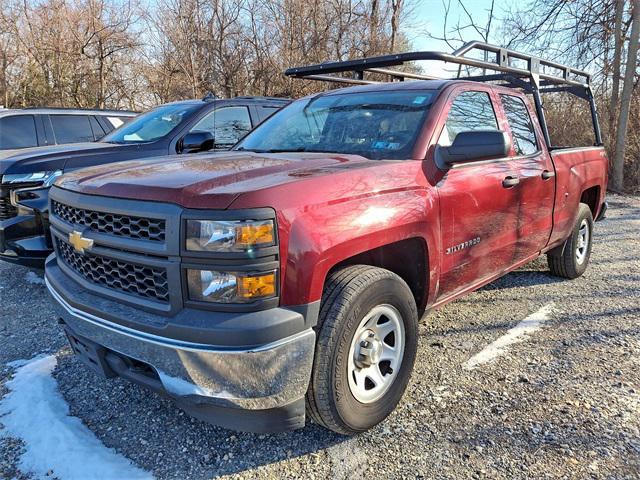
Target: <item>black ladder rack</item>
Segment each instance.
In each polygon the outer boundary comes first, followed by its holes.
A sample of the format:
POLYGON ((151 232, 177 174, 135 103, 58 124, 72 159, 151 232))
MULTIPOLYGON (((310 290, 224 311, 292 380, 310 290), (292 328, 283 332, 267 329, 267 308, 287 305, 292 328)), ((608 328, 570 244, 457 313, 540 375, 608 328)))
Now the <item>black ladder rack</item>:
POLYGON ((602 145, 601 135, 596 107, 591 88, 591 75, 587 72, 554 62, 479 41, 471 41, 451 53, 432 51, 409 52, 343 61, 324 63, 287 69, 284 75, 304 79, 351 84, 374 84, 379 82, 365 78, 365 74, 370 73, 388 75, 391 81, 420 80, 462 80, 484 82, 497 82, 504 86, 522 89, 533 96, 537 113, 548 148, 552 148, 545 118, 543 104, 540 96, 542 93, 567 92, 589 101, 595 136, 596 145, 602 145), (455 78, 445 79, 424 74, 399 71, 388 68, 422 60, 440 61, 459 65, 458 74, 455 78), (483 75, 460 77, 463 65, 483 69, 483 75), (485 60, 469 57, 469 52, 480 52, 485 60), (351 73, 350 77, 335 75, 340 73, 351 73), (486 74, 487 70, 498 73, 486 74))

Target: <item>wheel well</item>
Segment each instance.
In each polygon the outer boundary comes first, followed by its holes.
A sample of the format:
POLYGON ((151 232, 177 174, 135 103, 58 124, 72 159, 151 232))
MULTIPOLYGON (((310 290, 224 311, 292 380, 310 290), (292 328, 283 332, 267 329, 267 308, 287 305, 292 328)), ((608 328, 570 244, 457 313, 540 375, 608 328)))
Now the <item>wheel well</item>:
POLYGON ((419 238, 411 238, 366 251, 344 260, 333 267, 331 271, 346 266, 360 264, 375 266, 389 270, 401 277, 409 286, 414 296, 418 310, 421 316, 425 309, 428 295, 428 253, 425 241, 419 238))
POLYGON ((593 216, 595 218, 599 206, 600 192, 600 186, 595 186, 589 188, 582 192, 580 200, 581 203, 584 203, 589 206, 593 216))

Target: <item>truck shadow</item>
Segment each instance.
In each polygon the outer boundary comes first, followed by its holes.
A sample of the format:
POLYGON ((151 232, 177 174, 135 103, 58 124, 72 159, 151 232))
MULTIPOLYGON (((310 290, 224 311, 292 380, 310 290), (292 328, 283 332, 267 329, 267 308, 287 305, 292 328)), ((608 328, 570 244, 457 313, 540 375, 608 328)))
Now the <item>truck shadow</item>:
POLYGON ((540 285, 545 285, 566 282, 566 279, 552 276, 549 272, 531 269, 527 268, 528 269, 521 269, 510 273, 486 285, 477 291, 506 290, 525 286, 540 285))

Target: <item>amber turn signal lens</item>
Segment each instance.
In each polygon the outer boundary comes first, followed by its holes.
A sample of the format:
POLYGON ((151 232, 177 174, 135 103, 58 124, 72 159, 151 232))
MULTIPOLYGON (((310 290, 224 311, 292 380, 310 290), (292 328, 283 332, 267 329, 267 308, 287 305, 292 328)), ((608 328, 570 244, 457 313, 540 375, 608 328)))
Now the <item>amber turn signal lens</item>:
POLYGON ((257 276, 238 277, 237 294, 239 297, 247 299, 268 297, 275 296, 276 290, 276 275, 274 272, 268 274, 257 276))
POLYGON ((236 234, 236 245, 245 248, 250 248, 255 246, 270 245, 274 244, 274 239, 273 222, 269 221, 264 222, 255 222, 242 225, 237 227, 236 234))

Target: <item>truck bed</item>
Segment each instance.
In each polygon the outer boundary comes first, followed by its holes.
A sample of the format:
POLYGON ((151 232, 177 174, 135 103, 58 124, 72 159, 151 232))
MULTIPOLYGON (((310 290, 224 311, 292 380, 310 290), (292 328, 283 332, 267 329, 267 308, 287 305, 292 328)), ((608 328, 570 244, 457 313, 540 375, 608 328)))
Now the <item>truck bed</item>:
POLYGON ((594 218, 598 215, 604 201, 605 191, 599 186, 607 184, 608 159, 604 147, 598 146, 590 146, 592 147, 562 148, 552 150, 551 154, 556 172, 556 189, 554 211, 554 226, 549 245, 554 246, 565 239, 571 230, 577 210, 578 203, 583 202, 590 205, 594 218))

